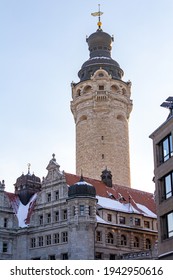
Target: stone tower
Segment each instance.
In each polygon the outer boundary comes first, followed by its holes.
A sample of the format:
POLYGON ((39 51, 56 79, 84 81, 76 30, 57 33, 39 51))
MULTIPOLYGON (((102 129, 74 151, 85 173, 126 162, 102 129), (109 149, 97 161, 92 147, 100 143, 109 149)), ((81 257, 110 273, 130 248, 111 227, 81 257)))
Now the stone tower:
POLYGON ((69 257, 74 260, 79 259, 90 260, 95 258, 95 239, 96 217, 96 203, 97 203, 95 187, 88 183, 84 181, 82 175, 80 181, 69 187, 67 203, 68 203, 68 222, 69 236, 68 240, 69 250, 69 257))
POLYGON ((107 168, 111 171, 113 184, 114 183, 130 187, 130 169, 129 146, 129 139, 128 122, 132 106, 132 102, 130 98, 131 92, 131 83, 122 81, 123 72, 118 63, 111 58, 111 53, 113 38, 107 33, 103 32, 100 20, 97 31, 90 35, 86 40, 88 44, 90 54, 90 58, 83 64, 78 74, 80 81, 77 83, 72 83, 72 95, 71 108, 74 118, 76 126, 76 172, 79 176, 82 168, 84 175, 93 178, 100 179, 101 172, 107 168))

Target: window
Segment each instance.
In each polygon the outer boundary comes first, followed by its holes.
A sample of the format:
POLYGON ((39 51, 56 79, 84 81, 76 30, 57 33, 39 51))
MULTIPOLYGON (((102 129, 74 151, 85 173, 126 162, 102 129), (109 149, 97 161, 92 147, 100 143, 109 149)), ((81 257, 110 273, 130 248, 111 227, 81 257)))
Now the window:
POLYGON ((151 249, 151 243, 150 239, 147 238, 146 241, 146 249, 151 249))
POLYGON ((47 213, 47 223, 51 223, 51 214, 49 213, 47 213))
POLYGON ((138 237, 134 237, 134 247, 139 247, 139 238, 138 237))
POLYGON ((55 258, 56 260, 55 255, 49 255, 48 258, 50 260, 55 260, 55 258))
POLYGON ((41 247, 43 246, 43 236, 39 236, 38 239, 38 246, 41 247))
POLYGON ((47 202, 51 202, 51 193, 47 193, 47 202))
POLYGON ((111 260, 115 260, 117 256, 116 254, 110 254, 109 260, 110 259, 111 260))
POLYGON ((173 172, 170 173, 166 176, 163 178, 164 192, 164 199, 168 199, 169 197, 173 196, 173 172))
POLYGON ((43 225, 43 215, 39 215, 39 225, 43 225))
POLYGON ((62 256, 62 260, 68 260, 68 253, 63 253, 62 256))
POLYGON ((122 246, 126 246, 127 244, 127 239, 125 235, 121 235, 121 244, 122 246))
POLYGON ((102 159, 104 159, 104 154, 102 154, 102 159))
POLYGON ((144 221, 144 227, 146 228, 150 228, 150 222, 148 221, 144 221))
POLYGON ((99 90, 104 90, 104 86, 103 85, 99 85, 99 90))
POLYGON ((173 237, 173 212, 172 212, 168 214, 167 215, 167 230, 168 238, 173 237))
POLYGON ((140 222, 141 223, 139 218, 135 218, 134 221, 134 222, 136 226, 140 226, 140 222))
POLYGON ((8 243, 7 242, 3 242, 2 252, 5 253, 9 252, 8 251, 8 243))
POLYGON ((84 205, 80 205, 80 215, 82 215, 83 217, 84 213, 84 205))
POLYGON ((107 220, 111 222, 112 220, 112 215, 111 214, 107 214, 107 220))
POLYGON ((113 234, 112 233, 108 233, 107 236, 107 243, 112 244, 113 244, 113 234))
POLYGON ((121 216, 119 218, 119 223, 121 224, 125 224, 125 217, 121 216))
POLYGON ((162 140, 159 144, 159 153, 160 157, 159 160, 160 162, 158 163, 162 163, 168 160, 173 154, 172 136, 170 133, 169 135, 162 140))
MULTIPOLYGON (((170 213, 165 215, 164 215, 160 218, 161 226, 161 239, 164 240, 170 237, 171 233, 170 234, 171 229, 171 225, 169 225, 171 216, 170 217, 169 214, 172 214, 173 216, 173 212, 170 213), (169 217, 168 219, 168 215, 169 217)), ((173 225, 173 220, 172 223, 173 225)))
POLYGON ((97 260, 102 259, 102 253, 98 252, 96 252, 95 259, 97 260))
POLYGON ((53 236, 53 240, 54 244, 55 244, 59 243, 60 239, 59 241, 59 233, 55 233, 53 236))
POLYGON ((67 220, 67 209, 63 210, 63 219, 66 220, 67 220))
POLYGON ((46 235, 46 245, 51 245, 51 235, 46 235))
POLYGON ((4 228, 7 228, 8 224, 8 219, 6 218, 4 218, 4 228))
POLYGON ((36 238, 31 238, 31 243, 30 244, 31 248, 37 247, 36 246, 36 238))
POLYGON ((96 241, 98 242, 102 241, 102 232, 101 231, 97 231, 96 234, 96 241))
POLYGON ((59 191, 56 191, 55 194, 55 200, 58 200, 59 198, 59 191))
POLYGON ((62 232, 62 241, 63 243, 68 242, 68 232, 62 232))
POLYGON ((55 214, 55 222, 58 222, 59 220, 59 211, 56 211, 55 214))

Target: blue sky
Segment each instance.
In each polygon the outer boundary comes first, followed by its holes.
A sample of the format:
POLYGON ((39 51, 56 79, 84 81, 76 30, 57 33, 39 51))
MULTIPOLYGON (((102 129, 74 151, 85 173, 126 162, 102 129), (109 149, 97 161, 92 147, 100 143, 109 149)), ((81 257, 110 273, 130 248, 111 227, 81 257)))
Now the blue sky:
POLYGON ((70 111, 71 89, 71 81, 79 82, 77 74, 82 64, 89 58, 88 49, 85 38, 97 30, 97 19, 91 16, 91 12, 97 11, 99 2, 101 5, 103 30, 114 36, 115 40, 113 45, 112 56, 120 65, 125 74, 123 81, 132 80, 132 97, 134 105, 129 124, 130 132, 131 174, 132 187, 139 189, 154 192, 153 175, 153 160, 152 141, 149 136, 167 117, 168 113, 167 109, 161 108, 160 104, 169 96, 173 95, 173 80, 172 76, 173 54, 173 0, 123 0, 119 1, 113 0, 101 1, 75 0, 68 1, 54 0, 0 0, 0 36, 1 40, 0 49, 0 180, 6 180, 6 190, 13 191, 13 184, 20 175, 27 172, 27 164, 31 162, 31 171, 41 178, 46 175, 46 167, 53 152, 63 171, 75 173, 75 127, 72 115, 70 111))

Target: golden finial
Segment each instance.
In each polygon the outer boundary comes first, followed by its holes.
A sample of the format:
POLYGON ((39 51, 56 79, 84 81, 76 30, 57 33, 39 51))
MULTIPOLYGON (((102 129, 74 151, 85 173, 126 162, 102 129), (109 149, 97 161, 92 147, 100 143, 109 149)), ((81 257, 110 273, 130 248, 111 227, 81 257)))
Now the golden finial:
POLYGON ((98 29, 101 30, 102 23, 101 20, 101 15, 104 13, 100 11, 100 4, 98 4, 98 12, 91 13, 92 16, 98 16, 98 21, 97 26, 98 24, 98 29))

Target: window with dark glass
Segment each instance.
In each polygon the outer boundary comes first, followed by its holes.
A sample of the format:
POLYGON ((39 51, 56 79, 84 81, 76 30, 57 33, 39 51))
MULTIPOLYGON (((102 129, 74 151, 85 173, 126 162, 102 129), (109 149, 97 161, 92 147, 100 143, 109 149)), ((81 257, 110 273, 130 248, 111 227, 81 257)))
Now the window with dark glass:
POLYGON ((43 225, 43 215, 39 215, 39 225, 43 225))
POLYGON ((113 235, 110 231, 107 235, 107 243, 113 244, 113 235))
POLYGON ((46 245, 51 245, 51 235, 46 235, 46 245))
POLYGON ((59 198, 59 191, 56 191, 55 194, 55 200, 58 200, 59 198))
POLYGON ((96 252, 95 257, 96 260, 101 259, 102 259, 102 253, 98 252, 96 252))
POLYGON ((51 202, 51 193, 47 193, 47 202, 51 202))
POLYGON ((51 223, 51 214, 49 213, 47 213, 47 223, 51 223))
POLYGON ((138 237, 134 237, 134 247, 139 247, 139 238, 138 237))
POLYGON ((150 228, 150 222, 148 221, 144 221, 144 227, 146 228, 150 228))
POLYGON ((34 237, 35 238, 31 238, 31 244, 30 242, 31 246, 30 244, 31 248, 37 247, 36 246, 36 238, 34 237))
POLYGON ((67 220, 67 209, 66 209, 64 210, 63 211, 63 220, 67 220))
POLYGON ((6 218, 4 218, 4 228, 7 228, 8 224, 8 219, 6 218))
POLYGON ((99 90, 104 90, 104 86, 103 85, 99 85, 99 90))
POLYGON ((53 236, 53 240, 54 244, 56 244, 60 242, 59 237, 59 233, 55 233, 53 236))
POLYGON ((68 241, 68 232, 62 232, 62 242, 64 243, 68 241))
POLYGON ((101 231, 97 231, 96 234, 96 241, 100 242, 101 240, 102 242, 102 232, 101 231))
POLYGON ((7 242, 3 242, 2 251, 3 253, 7 253, 8 251, 8 243, 7 242))
POLYGON ((62 260, 68 260, 68 253, 63 253, 62 256, 62 260))
POLYGON ((111 214, 107 214, 107 220, 111 222, 112 220, 112 215, 111 214))
POLYGON ((56 211, 55 214, 55 222, 58 222, 59 220, 59 211, 56 211))
POLYGON ((134 221, 134 222, 136 226, 140 226, 141 222, 139 218, 135 218, 134 221))
POLYGON ((127 239, 125 235, 121 235, 121 244, 122 246, 126 246, 127 244, 127 239))
POLYGON ((160 153, 159 163, 162 163, 168 160, 173 154, 173 149, 172 138, 172 134, 170 134, 162 140, 159 144, 159 155, 160 153))
POLYGON ((150 239, 147 238, 146 241, 146 249, 151 249, 151 243, 150 239))
POLYGON ((38 246, 41 247, 43 246, 43 236, 39 236, 38 239, 38 246))
POLYGON ((120 216, 119 219, 119 223, 121 224, 125 224, 125 217, 124 216, 120 216))
POLYGON ((55 260, 55 258, 56 260, 55 255, 49 255, 48 258, 50 260, 55 260))

